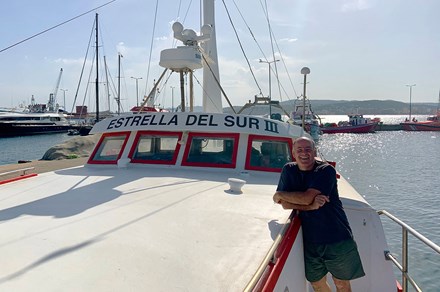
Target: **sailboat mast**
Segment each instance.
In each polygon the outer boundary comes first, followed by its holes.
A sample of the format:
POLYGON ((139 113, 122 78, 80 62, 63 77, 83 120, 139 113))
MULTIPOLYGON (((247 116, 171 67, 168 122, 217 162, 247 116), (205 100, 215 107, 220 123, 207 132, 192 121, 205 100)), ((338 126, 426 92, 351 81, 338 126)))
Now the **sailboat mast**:
POLYGON ((202 43, 202 47, 206 55, 209 55, 208 59, 212 61, 209 66, 204 60, 203 67, 203 107, 205 112, 218 113, 223 112, 221 90, 219 84, 220 83, 217 51, 216 38, 215 13, 214 0, 203 0, 203 20, 202 24, 211 26, 210 39, 202 43))
POLYGON ((437 107, 437 115, 439 115, 440 113, 440 89, 439 91, 439 95, 437 107))
POLYGON ((118 89, 117 98, 118 110, 117 112, 119 116, 120 114, 120 104, 121 100, 120 95, 120 81, 121 77, 120 73, 121 63, 121 58, 122 56, 120 52, 118 55, 118 89))
POLYGON ((99 122, 99 85, 98 80, 99 82, 99 65, 98 46, 98 15, 96 12, 95 19, 96 28, 95 26, 96 32, 95 48, 96 52, 96 80, 95 84, 96 102, 96 122, 99 122))

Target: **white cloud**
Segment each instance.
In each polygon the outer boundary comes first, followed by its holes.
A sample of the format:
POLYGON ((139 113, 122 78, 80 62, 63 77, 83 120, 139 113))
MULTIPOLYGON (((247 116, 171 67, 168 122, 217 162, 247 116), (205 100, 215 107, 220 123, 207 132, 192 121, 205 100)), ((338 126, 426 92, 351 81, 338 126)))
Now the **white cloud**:
POLYGON ((342 12, 347 12, 364 10, 368 9, 372 6, 369 0, 346 0, 344 4, 343 4, 341 8, 342 12))
POLYGON ((296 38, 284 38, 280 39, 280 42, 286 42, 290 43, 295 42, 299 39, 296 38))
POLYGON ((117 51, 118 52, 122 54, 123 56, 126 52, 126 48, 124 42, 119 42, 116 47, 117 51))

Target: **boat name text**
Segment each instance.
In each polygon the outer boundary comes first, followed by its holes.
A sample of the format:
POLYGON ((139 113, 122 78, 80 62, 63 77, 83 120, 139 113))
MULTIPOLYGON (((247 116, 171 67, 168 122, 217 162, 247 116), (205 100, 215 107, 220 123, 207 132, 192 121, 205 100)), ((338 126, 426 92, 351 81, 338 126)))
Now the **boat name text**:
POLYGON ((128 127, 151 126, 177 126, 182 125, 182 121, 185 126, 218 127, 221 122, 226 127, 236 127, 260 130, 260 129, 271 132, 278 133, 278 127, 277 123, 268 120, 264 120, 264 125, 261 125, 261 120, 257 118, 244 116, 225 115, 223 121, 219 122, 215 120, 215 116, 207 114, 191 115, 193 114, 187 115, 184 121, 179 120, 179 115, 159 115, 141 114, 143 115, 128 116, 112 119, 108 124, 107 129, 119 129, 128 127))

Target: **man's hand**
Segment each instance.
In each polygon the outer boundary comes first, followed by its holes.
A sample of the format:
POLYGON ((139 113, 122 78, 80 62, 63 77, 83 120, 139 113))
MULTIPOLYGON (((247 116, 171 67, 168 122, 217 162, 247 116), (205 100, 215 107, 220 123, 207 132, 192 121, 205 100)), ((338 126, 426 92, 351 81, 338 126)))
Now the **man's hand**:
POLYGON ((282 199, 281 198, 280 192, 276 191, 273 197, 273 199, 274 203, 279 204, 281 204, 282 199))
POLYGON ((324 204, 329 202, 329 197, 324 195, 319 194, 321 195, 316 195, 312 204, 311 205, 311 210, 315 210, 318 209, 324 205, 324 204))

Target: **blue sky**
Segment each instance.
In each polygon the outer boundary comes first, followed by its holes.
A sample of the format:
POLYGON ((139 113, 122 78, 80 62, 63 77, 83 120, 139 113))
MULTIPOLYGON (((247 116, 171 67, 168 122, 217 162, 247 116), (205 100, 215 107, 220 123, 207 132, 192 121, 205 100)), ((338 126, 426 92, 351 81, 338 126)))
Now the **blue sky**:
MULTIPOLYGON (((283 59, 277 65, 281 82, 286 92, 279 93, 276 77, 272 75, 272 98, 283 101, 295 99, 303 90, 301 68, 307 66, 311 71, 307 79, 307 96, 311 99, 360 100, 376 99, 409 102, 409 84, 417 84, 412 89, 412 102, 437 102, 440 86, 440 0, 405 1, 401 0, 271 0, 267 2, 270 23, 276 39, 275 54, 277 59, 283 59)), ((140 96, 150 89, 154 79, 158 78, 163 69, 158 64, 161 50, 173 47, 171 24, 178 19, 187 27, 199 31, 199 0, 160 0, 154 36, 153 31, 156 0, 118 0, 98 10, 100 26, 100 55, 105 55, 112 83, 117 84, 118 68, 118 52, 122 54, 121 93, 123 111, 136 104, 136 82, 131 77, 143 77, 138 81, 140 96), (185 13, 191 2, 187 17, 185 13)), ((33 94, 38 103, 46 103, 50 93, 54 90, 61 67, 63 71, 59 88, 65 89, 66 103, 69 110, 72 106, 94 19, 94 12, 0 53, 0 107, 12 107, 29 102, 33 94)), ((51 27, 103 4, 108 1, 17 0, 8 2, 8 8, 2 9, 0 21, 0 50, 51 27)), ((216 0, 217 41, 221 84, 234 105, 242 105, 259 93, 239 46, 221 0, 216 0)), ((232 0, 224 0, 228 8, 263 95, 268 95, 268 65, 258 61, 263 55, 248 31, 232 0)), ((267 22, 261 4, 264 0, 234 0, 266 56, 272 55, 267 22)), ((172 90, 175 96, 174 107, 178 99, 178 78, 174 74, 163 88, 157 102, 166 107, 172 107, 172 90)), ((92 93, 86 94, 84 80, 79 91, 77 105, 84 103, 93 111, 95 102, 92 93)), ((63 106, 63 91, 57 91, 57 102, 63 106)), ((197 79, 202 81, 202 72, 195 72, 197 79)), ((101 109, 109 107, 104 97, 101 109)), ((115 104, 112 100, 109 108, 115 111, 115 104)), ((196 97, 196 104, 201 105, 201 97, 196 97)))

